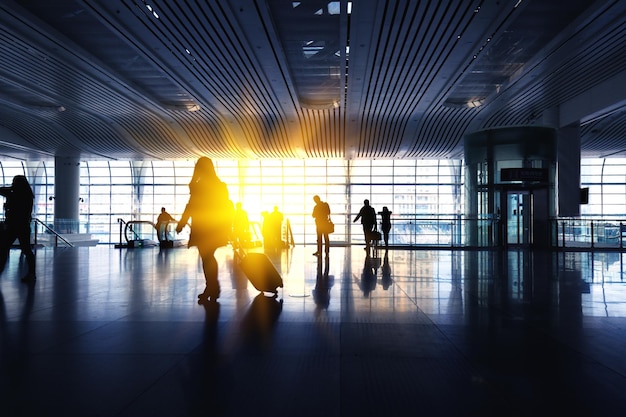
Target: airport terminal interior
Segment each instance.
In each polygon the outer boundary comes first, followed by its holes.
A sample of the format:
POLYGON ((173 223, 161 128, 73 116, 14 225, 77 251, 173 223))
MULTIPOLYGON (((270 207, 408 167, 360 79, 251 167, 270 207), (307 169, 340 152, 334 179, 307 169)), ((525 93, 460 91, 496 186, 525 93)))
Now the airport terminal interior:
POLYGON ((626 1, 620 0, 301 0, 0 0, 0 195, 0 255, 10 253, 0 276, 0 417, 162 416, 454 416, 621 415, 626 408, 626 68, 626 1), (178 224, 197 185, 196 168, 209 157, 228 191, 231 206, 241 203, 250 221, 244 241, 232 237, 216 251, 220 297, 200 298, 206 284, 199 247, 187 243, 200 215, 178 224), (19 246, 11 233, 15 179, 26 180, 34 193, 29 245, 19 246), (358 214, 367 199, 379 214, 390 210, 389 245, 378 239, 367 249, 358 214), (329 204, 334 229, 328 254, 318 252, 314 209, 316 196, 329 204), (265 268, 244 266, 261 253, 283 284, 274 291, 260 291, 251 280, 265 268), (271 219, 280 219, 273 239, 266 232, 271 219), (156 217, 164 210, 174 218, 161 226, 156 217), (35 256, 34 275, 28 273, 31 246, 35 256))

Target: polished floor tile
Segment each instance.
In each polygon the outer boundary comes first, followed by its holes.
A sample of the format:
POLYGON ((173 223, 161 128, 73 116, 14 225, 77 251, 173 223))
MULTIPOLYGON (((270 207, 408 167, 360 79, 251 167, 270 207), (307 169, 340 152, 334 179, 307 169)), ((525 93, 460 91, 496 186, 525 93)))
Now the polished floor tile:
POLYGON ((553 408, 560 414, 617 415, 626 408, 626 253, 580 252, 556 253, 521 251, 409 250, 393 249, 368 258, 362 247, 333 247, 328 259, 311 256, 315 248, 300 246, 269 255, 285 282, 275 298, 258 292, 241 272, 230 248, 221 248, 217 253, 222 294, 217 303, 198 305, 196 296, 203 288, 201 266, 195 249, 153 247, 128 249, 100 246, 37 250, 37 283, 29 286, 18 281, 26 266, 18 251, 13 251, 0 281, 0 415, 5 416, 423 416, 535 416, 553 408))

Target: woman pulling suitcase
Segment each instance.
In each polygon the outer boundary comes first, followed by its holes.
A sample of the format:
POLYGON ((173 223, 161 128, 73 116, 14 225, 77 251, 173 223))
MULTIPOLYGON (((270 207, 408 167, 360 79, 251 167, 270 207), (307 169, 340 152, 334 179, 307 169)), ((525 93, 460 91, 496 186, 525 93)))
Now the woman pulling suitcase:
POLYGON ((204 292, 198 295, 199 304, 209 300, 216 301, 220 294, 220 288, 218 280, 218 265, 214 254, 218 248, 227 244, 232 229, 233 205, 229 198, 227 185, 218 178, 212 160, 206 157, 201 157, 196 163, 191 181, 189 185, 190 197, 176 230, 178 234, 191 218, 191 232, 188 247, 196 246, 202 261, 206 284, 204 292))

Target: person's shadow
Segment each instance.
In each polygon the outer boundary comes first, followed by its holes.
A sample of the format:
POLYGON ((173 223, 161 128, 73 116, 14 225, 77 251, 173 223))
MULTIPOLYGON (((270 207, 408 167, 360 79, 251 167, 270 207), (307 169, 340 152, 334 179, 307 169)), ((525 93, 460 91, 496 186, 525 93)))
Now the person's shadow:
POLYGON ((35 292, 32 281, 28 286, 25 302, 19 319, 14 326, 9 325, 3 294, 0 291, 0 387, 4 387, 0 392, 0 401, 3 411, 7 411, 8 415, 21 415, 24 404, 19 400, 27 390, 30 382, 27 378, 29 363, 28 359, 31 348, 30 342, 32 337, 30 317, 34 306, 35 292))
POLYGON ((283 300, 267 296, 263 293, 259 293, 253 300, 248 310, 241 320, 242 340, 242 348, 245 350, 252 350, 267 351, 271 349, 271 345, 274 327, 282 311, 283 300))
POLYGON ((188 358, 188 362, 184 368, 183 381, 187 410, 187 415, 205 415, 208 403, 217 415, 221 415, 227 405, 224 401, 225 397, 224 388, 233 382, 227 379, 229 373, 224 371, 224 365, 220 360, 218 338, 218 321, 220 313, 220 306, 218 302, 210 301, 202 304, 205 310, 205 319, 201 342, 188 358))

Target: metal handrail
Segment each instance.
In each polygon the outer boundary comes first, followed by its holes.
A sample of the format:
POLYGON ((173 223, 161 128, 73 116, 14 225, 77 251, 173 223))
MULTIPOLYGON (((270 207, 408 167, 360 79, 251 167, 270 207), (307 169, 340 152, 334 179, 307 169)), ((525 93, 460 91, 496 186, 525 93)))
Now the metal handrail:
POLYGON ((126 223, 124 219, 120 218, 118 218, 117 221, 119 224, 119 244, 120 246, 123 245, 122 239, 123 233, 123 226, 126 223))
MULTIPOLYGON (((133 220, 126 222, 125 223, 124 233, 124 237, 128 243, 132 240, 128 238, 129 237, 127 233, 130 227, 135 224, 147 224, 151 225, 156 231, 156 226, 154 222, 142 220, 133 220)), ((139 240, 139 236, 132 228, 130 229, 137 239, 132 239, 135 240, 139 240)))
POLYGON ((620 219, 580 218, 561 218, 555 220, 556 224, 555 229, 559 235, 556 241, 557 245, 562 248, 570 247, 583 248, 618 248, 622 251, 625 247, 626 235, 626 223, 620 219), (611 230, 611 234, 606 232, 611 230))
MULTIPOLYGON (((139 233, 132 227, 135 225, 149 225, 156 233, 160 243, 164 243, 159 238, 159 231, 154 222, 145 220, 133 220, 127 221, 119 217, 116 222, 119 223, 119 237, 120 243, 115 246, 121 248, 132 246, 135 247, 135 242, 139 242, 143 242, 147 239, 143 239, 141 235, 141 230, 139 233)), ((172 224, 177 224, 178 222, 174 220, 165 221, 166 227, 172 224)), ((139 247, 143 245, 143 243, 139 243, 139 247)), ((169 241, 165 238, 165 242, 169 241)))
MULTIPOLYGON (((47 225, 42 221, 36 218, 33 218, 34 222, 39 224, 41 225, 51 234, 55 236, 55 247, 58 246, 58 240, 60 239, 66 244, 70 247, 74 247, 74 245, 72 244, 66 239, 53 229, 47 225)), ((37 227, 35 227, 34 240, 35 246, 37 243, 37 238, 38 234, 37 231, 37 227)))

